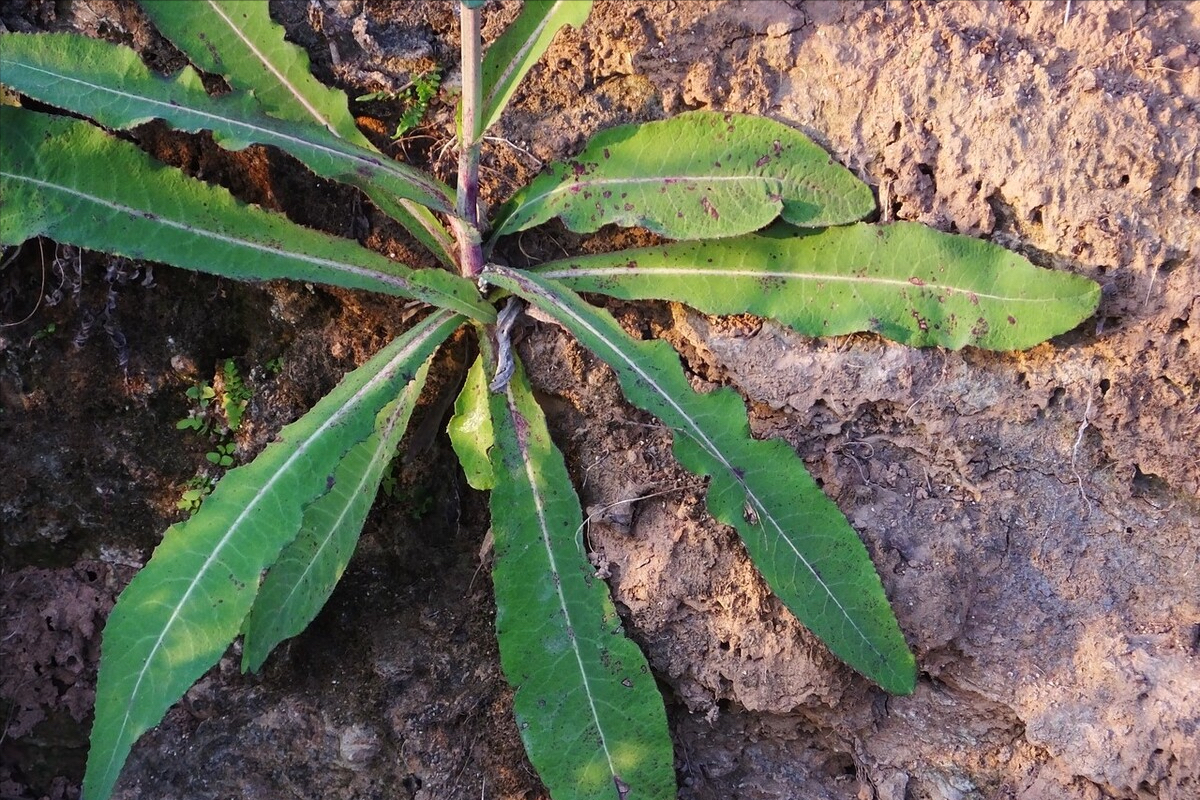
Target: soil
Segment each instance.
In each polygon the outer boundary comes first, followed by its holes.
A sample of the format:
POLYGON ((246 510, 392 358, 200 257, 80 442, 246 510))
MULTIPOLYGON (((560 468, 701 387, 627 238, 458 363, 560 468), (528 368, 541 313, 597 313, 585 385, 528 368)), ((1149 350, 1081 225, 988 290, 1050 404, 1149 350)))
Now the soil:
MULTIPOLYGON (((1087 275, 1105 287, 1098 315, 1074 331, 1022 354, 908 349, 865 335, 814 341, 762 320, 709 318, 679 306, 609 304, 630 329, 672 341, 699 385, 735 385, 748 399, 755 433, 791 442, 867 543, 922 670, 915 695, 891 699, 837 662, 770 595, 732 532, 707 518, 700 485, 670 460, 668 432, 623 402, 611 374, 556 328, 532 324, 521 347, 592 520, 586 541, 662 684, 675 740, 681 799, 855 798, 884 800, 1196 798, 1200 784, 1200 2, 667 2, 598 0, 584 30, 564 32, 518 94, 484 152, 487 201, 498 204, 549 160, 574 153, 599 129, 699 107, 764 114, 804 130, 878 190, 881 215, 1000 241, 1042 265, 1087 275)), ((302 285, 248 286, 35 240, 0 267, 0 609, 0 798, 78 798, 102 622, 124 583, 149 556, 190 478, 218 474, 205 458, 213 443, 175 425, 194 408, 185 390, 234 359, 253 395, 236 443, 244 460, 398 331, 416 311, 400 303, 302 285)), ((233 651, 134 747, 116 798, 545 798, 517 737, 492 635, 484 499, 467 488, 438 429, 469 353, 465 340, 448 348, 389 493, 380 497, 346 577, 314 626, 274 655, 261 675, 240 675, 233 651)), ((452 2, 271 2, 272 13, 310 53, 316 75, 358 97, 440 66, 454 87, 458 28, 452 2)), ((256 202, 423 266, 432 260, 356 194, 309 177, 286 157, 257 148, 226 154, 206 140, 144 126, 133 137, 156 155, 256 202)), ((128 2, 1 0, 0 23, 9 30, 74 30, 135 46, 160 70, 184 63, 128 2)), ((363 126, 387 152, 450 177, 452 104, 447 92, 399 145, 386 137, 401 111, 396 103, 356 103, 363 126)), ((516 264, 645 241, 637 232, 580 237, 553 225, 519 238, 505 255, 516 264)), ((489 39, 516 13, 517 3, 493 2, 485 12, 489 39)))

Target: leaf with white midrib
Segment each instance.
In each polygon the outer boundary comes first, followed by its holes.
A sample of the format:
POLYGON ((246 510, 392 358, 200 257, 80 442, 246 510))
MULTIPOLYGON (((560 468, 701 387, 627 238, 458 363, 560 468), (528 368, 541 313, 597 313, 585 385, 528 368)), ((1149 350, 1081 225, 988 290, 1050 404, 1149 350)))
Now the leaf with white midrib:
MULTIPOLYGON (((204 3, 141 1, 157 28, 202 69, 222 75, 233 89, 253 91, 256 104, 269 116, 301 123, 315 120, 329 131, 370 152, 379 152, 358 128, 343 91, 323 85, 308 73, 308 53, 283 38, 283 29, 271 20, 265 3, 240 3, 236 9, 243 17, 240 25, 223 6, 211 0, 204 3)), ((443 224, 424 206, 394 194, 376 180, 352 181, 384 212, 397 221, 447 266, 455 267, 454 246, 443 224)), ((292 153, 307 164, 302 148, 292 153)), ((449 187, 440 186, 437 194, 451 195, 449 187)))
POLYGON ((751 438, 744 405, 734 391, 724 389, 702 395, 691 390, 674 351, 663 342, 637 342, 629 338, 610 315, 583 302, 578 296, 536 275, 489 264, 484 270, 484 280, 522 296, 572 332, 582 344, 613 368, 627 398, 674 430, 673 448, 683 467, 711 478, 706 502, 714 518, 737 529, 761 574, 786 606, 842 660, 893 693, 911 693, 915 679, 915 663, 901 633, 865 547, 838 508, 821 492, 792 449, 778 440, 759 441, 751 438))
POLYGON ((242 669, 256 672, 278 643, 302 632, 317 615, 341 578, 354 551, 366 518, 374 502, 382 478, 406 429, 414 407, 424 387, 432 355, 419 369, 397 398, 380 411, 374 433, 348 451, 333 472, 333 486, 328 492, 305 508, 302 526, 296 538, 284 548, 265 576, 251 611, 244 623, 242 669))
POLYGON ((320 83, 310 74, 308 54, 302 48, 285 40, 285 30, 270 19, 267 2, 219 2, 215 0, 182 3, 177 0, 140 0, 140 4, 158 30, 189 56, 189 60, 208 72, 221 75, 235 88, 252 89, 266 110, 275 116, 295 121, 314 121, 337 135, 364 147, 371 148, 370 143, 357 128, 343 92, 320 83))
POLYGON ((84 791, 89 800, 106 800, 132 745, 218 659, 237 634, 258 590, 260 574, 299 531, 303 506, 329 491, 327 465, 336 464, 349 449, 372 434, 377 413, 410 380, 414 371, 462 321, 448 312, 438 312, 406 333, 348 376, 301 419, 284 428, 277 439, 249 464, 229 471, 193 517, 169 528, 151 559, 124 590, 105 625, 93 728, 84 791))
POLYGON ((663 704, 648 664, 636 645, 620 633, 621 624, 605 587, 586 558, 579 535, 583 518, 560 452, 554 446, 520 365, 503 393, 490 397, 495 442, 491 454, 495 483, 491 499, 495 560, 493 571, 497 609, 497 631, 503 669, 514 690, 514 712, 530 759, 554 798, 578 800, 621 800, 625 797, 668 800, 675 796, 672 751, 663 704))
POLYGON ((107 128, 126 129, 156 118, 184 131, 211 130, 217 143, 234 151, 252 143, 275 146, 295 156, 319 176, 355 185, 371 194, 409 199, 445 212, 453 211, 452 191, 428 175, 387 158, 376 151, 346 141, 317 124, 275 119, 261 113, 256 98, 244 93, 210 97, 194 70, 186 68, 168 80, 150 72, 132 49, 67 33, 25 34, 0 34, 0 74, 6 86, 43 102, 93 118, 107 128))
POLYGON ((591 0, 526 0, 518 17, 486 51, 481 68, 482 86, 481 131, 485 131, 496 122, 524 76, 540 58, 550 44, 558 30, 565 25, 581 27, 589 15, 592 4, 591 0))
POLYGON ((203 183, 158 163, 128 142, 121 141, 84 122, 0 105, 0 184, 3 188, 4 214, 0 215, 0 241, 14 244, 42 234, 60 242, 244 280, 295 279, 415 298, 487 321, 494 318, 494 310, 480 299, 473 283, 443 270, 411 270, 353 242, 299 226, 282 215, 243 204, 222 188, 203 183))
POLYGON ((937 231, 916 223, 898 222, 886 225, 855 224, 807 233, 780 224, 760 233, 721 240, 677 243, 567 259, 542 265, 536 272, 578 291, 600 293, 624 299, 674 299, 709 314, 751 314, 776 320, 813 337, 871 331, 907 345, 958 348, 967 345, 999 350, 1025 349, 1075 327, 1093 312, 1099 300, 1099 285, 1071 273, 1038 268, 1021 256, 990 242, 937 231))
POLYGON ((521 231, 558 216, 571 231, 592 232, 607 224, 642 227, 672 239, 706 239, 741 235, 764 227, 778 217, 797 225, 817 227, 853 222, 875 210, 871 190, 802 133, 772 120, 739 114, 698 111, 681 114, 668 120, 611 128, 595 135, 579 155, 554 164, 501 208, 495 227, 495 237, 521 231))

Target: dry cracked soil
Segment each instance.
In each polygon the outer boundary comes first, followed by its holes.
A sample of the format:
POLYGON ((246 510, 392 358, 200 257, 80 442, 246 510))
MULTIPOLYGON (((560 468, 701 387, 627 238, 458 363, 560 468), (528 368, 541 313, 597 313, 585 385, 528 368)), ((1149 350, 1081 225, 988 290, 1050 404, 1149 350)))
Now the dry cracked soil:
MULTIPOLYGON (((839 664, 771 597, 733 533, 705 515, 701 487, 669 458, 669 433, 623 402, 611 374, 558 329, 531 323, 521 347, 591 518, 586 540, 632 634, 647 653, 667 701, 682 799, 961 800, 968 798, 1185 800, 1200 794, 1200 2, 870 2, 599 0, 583 31, 564 31, 516 97, 484 152, 487 201, 499 203, 548 161, 575 153, 596 130, 697 108, 760 113, 802 129, 878 190, 880 218, 913 220, 1002 243, 1044 266, 1085 274, 1104 286, 1098 314, 1070 333, 1022 354, 909 349, 866 335, 815 341, 754 318, 711 318, 673 304, 609 304, 628 329, 673 343, 698 386, 734 385, 746 396, 756 434, 789 441, 854 524, 870 551, 922 670, 915 695, 890 698, 839 664)), ((244 459, 410 321, 413 308, 356 294, 295 285, 250 286, 37 241, 5 255, 0 274, 0 723, 0 798, 78 798, 103 620, 123 585, 151 553, 189 480, 216 475, 204 456, 212 442, 175 426, 195 405, 184 392, 233 358, 252 396, 236 442, 244 459)), ((440 428, 469 354, 465 340, 450 346, 344 581, 311 629, 279 650, 260 675, 241 675, 232 651, 133 749, 117 798, 375 798, 546 798, 519 745, 492 635, 484 500, 466 487, 440 428)), ((443 89, 418 128, 393 144, 398 103, 354 103, 362 125, 390 154, 450 176, 457 33, 454 3, 388 0, 271 1, 272 14, 310 54, 317 75, 356 97, 442 69, 443 89)), ((353 192, 313 179, 282 156, 255 147, 237 155, 150 124, 132 135, 147 151, 252 201, 422 266, 429 258, 353 192)), ((130 3, 113 0, 0 0, 0 25, 9 30, 75 30, 133 46, 161 71, 184 64, 130 3)), ((583 237, 552 225, 521 237, 506 255, 516 264, 645 241, 636 231, 583 237)), ((487 7, 485 37, 494 37, 518 6, 501 0, 487 7)))

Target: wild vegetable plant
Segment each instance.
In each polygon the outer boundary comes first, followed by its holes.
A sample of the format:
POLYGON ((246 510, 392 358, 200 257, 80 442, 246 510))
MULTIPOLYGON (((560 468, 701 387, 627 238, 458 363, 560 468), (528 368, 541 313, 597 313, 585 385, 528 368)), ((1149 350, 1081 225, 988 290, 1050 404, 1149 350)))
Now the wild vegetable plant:
POLYGON ((463 76, 457 189, 381 154, 357 129, 344 95, 314 80, 304 51, 287 42, 262 2, 141 0, 152 22, 203 71, 221 76, 234 91, 210 96, 192 67, 167 78, 150 72, 133 50, 69 34, 0 36, 0 77, 8 90, 94 121, 0 106, 0 242, 14 244, 36 237, 244 280, 287 278, 416 299, 432 307, 426 317, 356 370, 252 460, 226 473, 195 515, 168 528, 152 557, 119 598, 105 629, 84 797, 107 799, 133 743, 242 635, 244 669, 257 670, 279 642, 304 630, 340 578, 439 346, 461 326, 473 331, 480 351, 459 398, 449 435, 471 485, 491 492, 497 631, 504 673, 515 688, 514 714, 530 758, 554 798, 671 799, 675 794, 672 748, 662 702, 646 659, 630 639, 580 543, 580 504, 511 340, 511 326, 527 305, 563 327, 613 370, 628 399, 672 431, 674 454, 683 467, 708 480, 707 506, 714 519, 737 530, 760 572, 783 603, 844 662, 892 694, 913 691, 916 666, 863 543, 786 443, 753 439, 742 399, 732 388, 696 393, 667 343, 639 340, 578 291, 619 298, 673 300, 710 314, 755 313, 812 336, 868 331, 914 346, 1025 348, 1074 327, 1097 306, 1098 286, 1080 277, 1043 270, 992 244, 904 223, 873 225, 857 222, 875 210, 871 190, 799 132, 769 119, 704 111, 605 131, 516 194, 489 224, 478 217, 481 140, 560 27, 585 23, 589 0, 528 0, 516 21, 482 54, 479 0, 461 0, 463 76), (117 132, 154 119, 186 132, 208 131, 226 149, 265 144, 290 154, 319 176, 349 184, 406 228, 449 269, 411 269, 353 242, 308 229, 156 162, 117 132), (507 236, 554 218, 581 233, 612 224, 645 228, 673 242, 514 269, 490 258, 507 236))

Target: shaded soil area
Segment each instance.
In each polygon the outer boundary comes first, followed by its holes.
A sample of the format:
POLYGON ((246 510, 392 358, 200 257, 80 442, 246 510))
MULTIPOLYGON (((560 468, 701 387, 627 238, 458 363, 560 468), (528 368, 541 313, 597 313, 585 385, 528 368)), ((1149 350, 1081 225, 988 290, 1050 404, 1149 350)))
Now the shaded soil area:
MULTIPOLYGON (((591 518, 586 540, 634 637, 646 651, 668 702, 682 799, 873 798, 880 800, 1191 798, 1200 793, 1200 187, 1200 2, 668 2, 599 0, 584 30, 564 32, 518 94, 484 151, 485 197, 494 207, 551 160, 575 153, 596 130, 700 107, 764 114, 802 129, 878 190, 881 215, 995 240, 1043 265, 1087 275, 1105 287, 1098 315, 1073 332, 1023 354, 908 349, 865 335, 814 341, 762 320, 710 318, 680 306, 609 304, 630 331, 671 341, 699 386, 734 385, 748 399, 755 433, 789 441, 863 536, 922 669, 915 695, 892 699, 840 665, 773 599, 733 533, 706 516, 702 486, 670 459, 670 432, 624 403, 609 371, 555 327, 530 323, 521 348, 591 518)), ((0 285, 0 798, 78 798, 102 623, 121 588, 150 554, 192 480, 220 477, 206 457, 215 441, 175 426, 195 409, 186 391, 234 359, 251 394, 236 450, 242 462, 422 312, 403 303, 301 285, 248 286, 36 241, 3 256, 0 285)), ((448 347, 345 579, 311 629, 276 652, 261 675, 239 675, 234 651, 135 746, 116 797, 545 798, 523 755, 495 649, 486 552, 486 499, 466 487, 440 429, 471 350, 463 339, 448 347)), ((387 137, 403 110, 394 102, 355 103, 360 122, 384 151, 450 178, 458 38, 452 2, 271 2, 272 13, 310 53, 316 75, 358 97, 442 68, 444 89, 419 128, 396 144, 387 137)), ((297 219, 424 267, 433 261, 357 194, 311 177, 285 157, 257 148, 230 154, 199 138, 144 125, 132 137, 160 158, 297 219)), ((137 47, 157 69, 184 63, 126 1, 0 2, 0 22, 9 30, 77 30, 137 47)), ((517 237, 504 255, 516 265, 647 241, 637 232, 582 237, 554 225, 517 237)), ((488 6, 484 36, 492 39, 518 11, 513 1, 488 6)))

